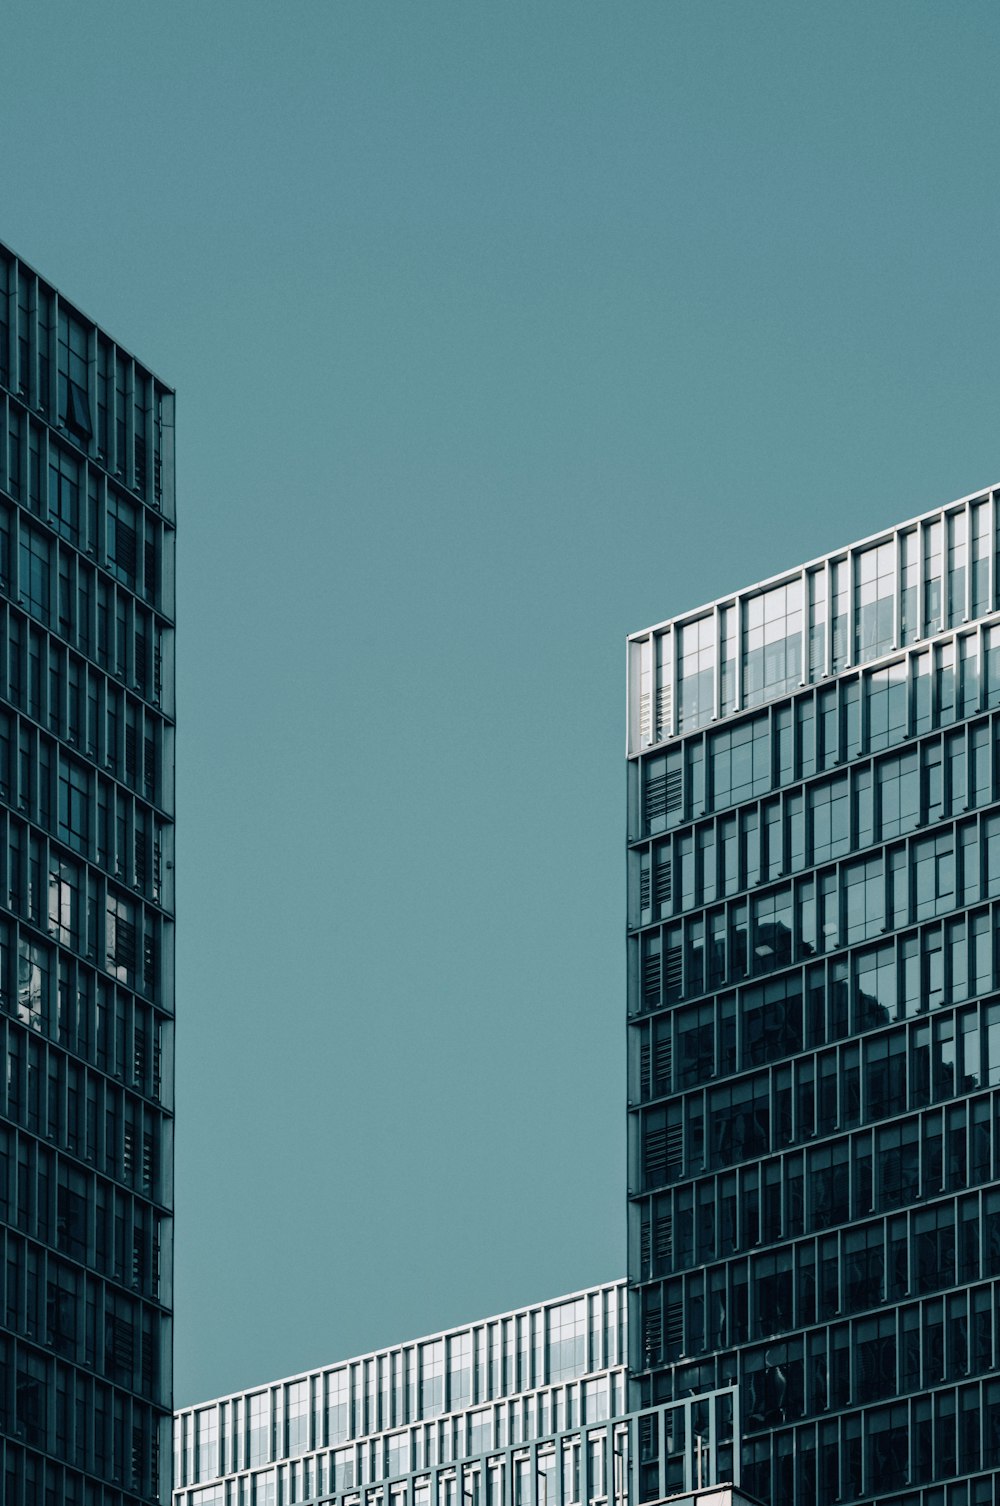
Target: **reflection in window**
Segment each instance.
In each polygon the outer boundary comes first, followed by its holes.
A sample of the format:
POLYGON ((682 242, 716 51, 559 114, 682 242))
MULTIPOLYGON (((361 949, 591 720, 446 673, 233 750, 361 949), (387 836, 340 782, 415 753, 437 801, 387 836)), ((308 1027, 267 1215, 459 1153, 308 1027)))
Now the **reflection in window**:
POLYGON ((687 730, 708 723, 714 712, 715 617, 707 616, 695 622, 687 624, 678 630, 680 635, 679 662, 678 730, 687 730))
POLYGON ((266 1392, 249 1397, 249 1464, 253 1466, 266 1462, 270 1457, 270 1440, 269 1396, 266 1392))
POLYGON ((966 617, 967 522, 965 510, 948 515, 946 520, 948 545, 948 591, 947 626, 959 625, 966 617))
POLYGON ((711 735, 709 742, 713 802, 716 807, 738 802, 769 789, 771 781, 771 750, 767 716, 760 715, 731 728, 721 730, 711 735))
POLYGON ((580 1375, 586 1367, 586 1321, 585 1302, 582 1298, 549 1309, 547 1314, 549 1371, 547 1380, 551 1383, 580 1375))
POLYGON ((772 588, 746 600, 744 604, 745 621, 744 626, 743 671, 744 699, 746 705, 755 705, 784 690, 796 688, 802 679, 802 581, 797 579, 786 585, 772 588))
POLYGON ((849 611, 850 607, 848 586, 849 574, 847 560, 842 560, 831 563, 832 607, 832 667, 835 672, 847 665, 849 652, 849 611))
POLYGON ((890 943, 855 955, 853 959, 855 996, 854 1011, 856 1028, 860 1030, 876 1028, 897 1017, 896 968, 894 946, 890 943))
POLYGON ((290 1456, 305 1452, 309 1445, 308 1384, 305 1380, 289 1384, 287 1391, 287 1425, 288 1441, 287 1450, 290 1456))
POLYGON ((721 627, 721 653, 720 672, 721 710, 724 715, 736 708, 738 654, 737 643, 738 621, 738 610, 736 606, 730 605, 722 608, 720 613, 721 627))
POLYGON ((869 549, 857 556, 855 563, 855 620, 858 660, 864 662, 892 650, 894 633, 895 545, 891 541, 869 549))
POLYGON ((918 563, 918 533, 914 530, 901 536, 901 589, 900 593, 901 623, 901 642, 905 644, 912 643, 919 636, 918 595, 919 568, 918 563))
POLYGON ((924 525, 924 609, 923 632, 926 636, 941 630, 942 620, 942 523, 938 521, 924 525))
POLYGON ((791 977, 780 979, 746 990, 742 999, 742 1067, 756 1065, 793 1053, 802 1048, 802 981, 800 973, 791 977))
POLYGON ((443 1339, 420 1345, 420 1393, 421 1415, 427 1417, 443 1410, 444 1404, 444 1344, 443 1339))
POLYGON ((17 1017, 34 1029, 41 1031, 46 1014, 49 985, 49 959, 47 951, 42 947, 21 937, 18 946, 18 984, 17 1017))
POLYGON ((808 653, 809 679, 816 682, 825 672, 826 664, 827 573, 825 566, 808 574, 809 612, 808 637, 808 653))
POLYGON ((88 335, 85 326, 66 311, 59 310, 59 382, 58 405, 60 419, 81 439, 88 439, 92 431, 88 395, 88 335))
POLYGON ((989 502, 984 501, 972 505, 972 616, 980 616, 990 611, 989 575, 989 556, 991 551, 989 502))
POLYGON ((883 669, 870 672, 865 681, 868 718, 868 746, 873 751, 890 746, 902 740, 906 733, 907 707, 907 666, 904 659, 883 669))

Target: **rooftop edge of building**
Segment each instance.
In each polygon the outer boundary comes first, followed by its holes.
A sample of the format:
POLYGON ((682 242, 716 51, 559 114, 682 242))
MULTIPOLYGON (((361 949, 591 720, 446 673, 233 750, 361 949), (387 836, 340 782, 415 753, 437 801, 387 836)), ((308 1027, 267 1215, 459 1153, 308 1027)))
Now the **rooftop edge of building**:
MULTIPOLYGON (((469 1330, 531 1312, 556 1308, 566 1303, 607 1292, 618 1292, 623 1300, 627 1291, 627 1277, 621 1277, 542 1300, 519 1305, 510 1309, 461 1322, 442 1329, 405 1338, 345 1357, 337 1358, 283 1376, 273 1377, 209 1397, 176 1406, 175 1415, 195 1411, 266 1389, 291 1384, 322 1372, 339 1369, 406 1348, 450 1338, 469 1330)), ((623 1314, 628 1312, 623 1305, 623 1314)))
POLYGON ((930 662, 927 647, 934 643, 933 665, 953 674, 961 657, 963 675, 981 672, 1000 650, 996 627, 983 628, 1000 610, 1000 487, 983 488, 630 635, 627 640, 626 756, 633 759, 672 740, 852 675, 892 674, 895 661, 908 673, 925 673, 930 662))
POLYGON ((82 321, 97 330, 119 350, 152 378, 169 395, 176 398, 176 388, 147 363, 135 354, 133 350, 117 340, 104 324, 94 318, 43 274, 29 261, 5 241, 0 238, 0 258, 5 257, 16 263, 58 298, 60 304, 65 306, 82 321))
POLYGON ((895 524, 890 524, 872 534, 837 547, 799 564, 791 564, 775 574, 744 586, 737 587, 712 600, 697 605, 629 633, 626 638, 628 645, 651 634, 685 624, 702 617, 715 609, 783 584, 805 571, 817 569, 828 561, 838 560, 889 540, 894 534, 911 529, 971 503, 997 496, 1000 501, 1000 481, 976 489, 965 495, 936 506, 895 524))

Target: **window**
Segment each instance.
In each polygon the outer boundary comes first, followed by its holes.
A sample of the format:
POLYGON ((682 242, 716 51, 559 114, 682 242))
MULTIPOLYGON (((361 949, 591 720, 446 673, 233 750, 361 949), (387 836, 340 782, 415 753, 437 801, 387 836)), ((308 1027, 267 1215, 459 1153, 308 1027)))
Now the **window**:
POLYGON ((61 761, 59 775, 59 837, 78 852, 85 853, 88 847, 89 835, 89 808, 90 798, 88 773, 84 767, 64 757, 61 761))
POLYGON ((967 520, 965 510, 948 515, 946 519, 947 533, 948 594, 947 611, 947 625, 952 626, 960 624, 966 617, 967 520))
POLYGON ((218 1414, 215 1406, 195 1412, 195 1443, 196 1449, 195 1478, 199 1480, 210 1480, 219 1473, 218 1442, 218 1414))
POLYGON ((915 919, 920 920, 953 908, 955 903, 955 868, 953 838, 950 833, 939 837, 929 837, 915 843, 913 847, 913 860, 915 879, 916 910, 915 919))
POLYGON ((714 714, 715 623, 714 616, 707 616, 679 628, 679 663, 678 730, 687 730, 707 723, 714 714))
POLYGON ((42 622, 48 622, 50 606, 49 574, 50 568, 49 544, 45 538, 23 524, 20 539, 20 588, 21 600, 31 614, 42 622))
POLYGON ((472 1375, 471 1366, 472 1344, 471 1335, 465 1334, 454 1337, 448 1341, 449 1378, 448 1383, 448 1406, 451 1411, 468 1405, 472 1399, 472 1375))
POLYGON ((797 579, 783 586, 772 588, 744 601, 744 639, 743 662, 744 701, 747 706, 758 704, 783 690, 796 688, 802 679, 802 582, 797 579))
POLYGON ((876 1132, 876 1194, 879 1209, 891 1209, 912 1203, 919 1195, 919 1164, 918 1121, 913 1120, 899 1125, 891 1126, 876 1132))
POLYGON ((808 792, 813 862, 820 863, 845 854, 850 846, 849 778, 845 774, 823 784, 811 787, 808 792))
POLYGON ((938 521, 924 524, 924 611, 923 634, 928 636, 942 630, 942 523, 938 521))
POLYGON ((113 574, 131 589, 135 589, 137 556, 136 511, 133 505, 109 490, 107 526, 107 554, 109 566, 113 574))
POLYGON ((287 1449, 290 1456, 305 1453, 309 1445, 308 1381, 300 1381, 288 1384, 286 1402, 288 1442, 287 1449))
POLYGON ((752 795, 765 792, 771 786, 771 764, 770 741, 767 716, 758 716, 731 729, 721 730, 711 735, 709 742, 713 804, 716 808, 747 799, 752 795))
POLYGON ((549 1309, 547 1314, 549 1367, 547 1380, 552 1383, 580 1375, 586 1369, 586 1316, 584 1299, 578 1299, 549 1309))
POLYGON ((843 868, 841 877, 845 906, 846 937, 848 944, 877 935, 883 929, 885 920, 883 867, 881 856, 847 865, 843 868))
POLYGON ((872 672, 865 677, 865 691, 868 713, 868 746, 873 751, 898 743, 904 738, 906 731, 907 707, 907 666, 904 660, 872 672))
POLYGON ((130 985, 134 985, 137 963, 137 944, 134 907, 131 901, 109 893, 107 901, 107 965, 119 980, 130 985))
POLYGON ((88 334, 85 326, 66 311, 61 310, 59 317, 59 417, 81 440, 89 439, 92 431, 88 394, 88 334))
POLYGON ((49 932, 63 945, 78 947, 80 942, 81 896, 80 872, 76 864, 63 859, 55 859, 49 880, 49 932))
POLYGON ((419 1345, 420 1377, 420 1397, 421 1415, 426 1418, 442 1411, 444 1407, 444 1344, 443 1339, 419 1345))
POLYGON ((250 1397, 248 1409, 249 1415, 249 1465, 254 1466, 268 1461, 270 1457, 270 1416, 269 1395, 265 1392, 250 1397))
POLYGON ((801 974, 780 979, 745 990, 742 999, 742 1067, 761 1064, 795 1052, 802 1048, 803 1031, 802 1014, 802 985, 801 974))
POLYGON ((863 662, 877 657, 893 648, 893 626, 895 570, 894 562, 895 546, 893 542, 888 542, 866 550, 857 556, 855 563, 855 621, 858 661, 863 662))
POLYGON ((887 944, 856 954, 851 958, 854 975, 854 1026, 857 1031, 876 1029, 897 1016, 897 978, 894 946, 887 944))
POLYGON ((48 952, 42 947, 23 938, 19 941, 18 960, 18 986, 17 1017, 34 1029, 41 1030, 47 1013, 50 975, 48 952))
POLYGON ((914 829, 919 822, 920 792, 916 752, 908 752, 895 758, 883 760, 877 767, 880 820, 880 834, 883 839, 894 837, 914 829))
POLYGON ((49 521, 57 530, 74 543, 78 541, 81 512, 80 505, 80 478, 81 470, 79 462, 52 443, 49 455, 48 492, 49 521))

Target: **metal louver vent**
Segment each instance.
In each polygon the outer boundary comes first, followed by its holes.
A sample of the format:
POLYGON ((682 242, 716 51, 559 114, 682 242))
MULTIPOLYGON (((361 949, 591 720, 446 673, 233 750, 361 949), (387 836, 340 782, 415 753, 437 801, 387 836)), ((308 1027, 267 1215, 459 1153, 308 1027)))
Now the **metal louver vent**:
POLYGON ((648 1129, 645 1141, 645 1169, 647 1177, 651 1182, 658 1182, 664 1178, 668 1162, 667 1131, 666 1127, 648 1129))
POLYGON ((143 744, 143 775, 144 791, 146 798, 151 800, 155 798, 156 760, 156 746, 154 738, 146 737, 143 744))
POLYGON ((652 741, 651 714, 651 698, 648 692, 644 692, 640 695, 639 710, 639 721, 640 743, 647 746, 652 741))
POLYGON ((669 1263, 672 1253, 672 1221, 669 1213, 656 1218, 653 1225, 653 1251, 656 1261, 669 1263))
POLYGON ((809 635, 809 664, 810 676, 814 677, 823 671, 824 651, 822 630, 812 629, 809 635))
POLYGON ((640 1046, 640 1065, 639 1069, 640 1089, 640 1096, 645 1099, 650 1095, 651 1083, 651 1053, 648 1041, 643 1041, 640 1046))
POLYGON ((118 519, 115 527, 114 550, 114 560, 126 573, 130 577, 134 578, 136 567, 136 534, 134 529, 118 519))
POLYGON ((663 739, 671 735, 672 699, 670 685, 666 684, 659 687, 657 695, 657 740, 663 739))
POLYGON ((652 775, 647 778, 645 790, 645 814, 647 823, 665 817, 667 809, 667 800, 666 796, 667 782, 666 775, 652 775))
POLYGON ((651 877, 648 865, 643 865, 640 870, 639 893, 639 905, 641 910, 645 910, 649 908, 650 904, 651 888, 651 877))
POLYGON ((672 1071, 672 1041, 668 1034, 655 1041, 653 1063, 656 1091, 661 1092, 669 1091, 671 1083, 672 1071))
POLYGON ((151 1134, 145 1132, 142 1137, 142 1180, 143 1190, 148 1193, 152 1192, 154 1177, 154 1153, 153 1138, 151 1134))
POLYGON ((672 895, 672 873, 669 853, 665 851, 659 855, 659 860, 656 864, 654 889, 656 904, 661 905, 666 905, 670 903, 672 895))
POLYGON ((666 948, 664 971, 664 976, 667 989, 671 990, 680 989, 682 978, 682 948, 678 946, 666 948))
POLYGON ((112 1364, 122 1370, 131 1371, 133 1361, 134 1333, 133 1324, 119 1317, 109 1317, 108 1322, 107 1347, 112 1364))
POLYGON ((113 959, 114 965, 123 967, 130 971, 135 968, 136 946, 136 935, 135 926, 118 916, 115 920, 114 933, 114 946, 113 959))
POLYGON ((133 1044, 133 1075, 135 1082, 141 1085, 145 1082, 147 1054, 145 1032, 136 1027, 133 1044))
POLYGON ((682 778, 680 768, 668 772, 665 777, 666 791, 665 789, 666 809, 667 813, 671 813, 680 809, 682 804, 682 778))
POLYGON ((143 982, 146 989, 153 989, 156 977, 156 968, 157 964, 155 939, 151 936, 145 936, 143 943, 143 982))
POLYGON ((659 1007, 660 999, 661 960, 659 952, 647 954, 643 960, 642 981, 642 1000, 644 1007, 651 1009, 659 1007))

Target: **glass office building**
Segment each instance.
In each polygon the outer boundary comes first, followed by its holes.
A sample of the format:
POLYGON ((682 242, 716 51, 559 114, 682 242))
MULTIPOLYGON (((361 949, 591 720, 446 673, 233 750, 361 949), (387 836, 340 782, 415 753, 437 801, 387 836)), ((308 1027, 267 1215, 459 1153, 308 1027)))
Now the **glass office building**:
POLYGON ((626 1413, 626 1283, 617 1282, 492 1318, 179 1411, 174 1434, 174 1506, 293 1506, 308 1501, 334 1506, 624 1506, 635 1498, 634 1482, 640 1471, 648 1489, 661 1496, 733 1479, 732 1391, 626 1413))
POLYGON ((640 1408, 736 1385, 744 1490, 776 1506, 879 1500, 904 1506, 967 1506, 1000 1501, 1000 1124, 1000 494, 983 491, 638 634, 628 641, 629 1268, 632 1398, 640 1408))
POLYGON ((0 1087, 0 1491, 5 1506, 122 1506, 168 1499, 171 1397, 171 1341, 174 484, 174 394, 13 254, 0 246, 0 1025, 6 1063, 0 1087))

